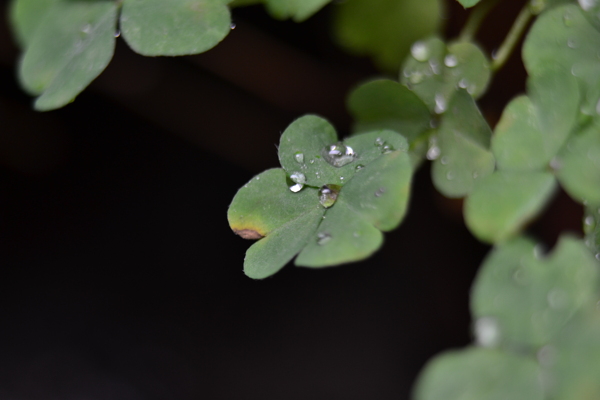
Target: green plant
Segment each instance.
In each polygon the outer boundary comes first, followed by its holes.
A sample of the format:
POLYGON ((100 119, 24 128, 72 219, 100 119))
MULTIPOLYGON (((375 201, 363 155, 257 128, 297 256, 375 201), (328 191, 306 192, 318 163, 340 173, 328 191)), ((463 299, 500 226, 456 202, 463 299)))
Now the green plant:
MULTIPOLYGON (((259 239, 247 252, 243 270, 254 279, 272 275, 294 258, 298 266, 323 267, 365 259, 380 247, 384 232, 397 228, 406 213, 413 173, 426 160, 430 160, 433 185, 446 197, 464 199, 465 224, 479 240, 495 245, 473 284, 471 300, 475 345, 434 358, 425 368, 415 387, 415 399, 600 399, 600 310, 600 201, 600 2, 593 0, 528 0, 493 58, 488 57, 474 42, 477 29, 498 1, 460 1, 465 8, 477 5, 455 41, 434 35, 440 25, 438 2, 407 0, 351 0, 336 7, 335 30, 342 45, 357 53, 370 55, 383 70, 401 69, 398 80, 375 79, 358 86, 348 96, 348 108, 355 121, 351 136, 339 142, 335 129, 323 118, 311 115, 298 118, 282 134, 278 152, 281 168, 264 171, 241 188, 229 208, 228 219, 233 230, 245 239, 259 239), (583 239, 564 234, 551 254, 545 256, 523 232, 529 222, 541 214, 559 186, 585 207, 583 239), (493 76, 501 69, 525 34, 522 56, 528 76, 526 93, 511 99, 493 130, 480 112, 476 100, 485 93, 493 76), (408 31, 405 39, 391 34, 399 25, 408 31), (401 63, 402 49, 411 51, 401 63)), ((129 0, 115 2, 99 0, 14 0, 11 13, 16 36, 24 51, 20 66, 22 87, 38 97, 33 107, 46 111, 66 105, 108 65, 114 48, 115 32, 119 32, 134 51, 144 55, 181 55, 202 52, 216 45, 230 30, 229 7, 263 3, 273 16, 302 21, 329 1, 269 0, 179 0, 174 2, 129 0)))

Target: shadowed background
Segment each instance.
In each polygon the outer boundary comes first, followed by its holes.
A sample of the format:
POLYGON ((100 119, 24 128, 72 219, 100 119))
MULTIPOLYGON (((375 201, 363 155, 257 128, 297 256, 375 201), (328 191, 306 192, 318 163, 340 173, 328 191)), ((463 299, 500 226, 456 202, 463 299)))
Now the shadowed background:
MULTIPOLYGON (((111 65, 72 105, 50 113, 35 113, 13 77, 18 52, 11 43, 4 14, 0 35, 0 340, 0 400, 141 399, 408 399, 412 382, 427 359, 441 350, 469 343, 468 289, 487 248, 473 239, 462 224, 459 204, 441 198, 431 186, 427 166, 416 174, 409 215, 399 229, 387 235, 383 249, 369 260, 337 268, 314 270, 289 266, 265 281, 254 281, 242 275, 243 256, 250 243, 234 235, 227 226, 226 210, 237 189, 263 169, 278 166, 275 147, 280 134, 293 119, 308 112, 326 116, 345 136, 351 122, 343 104, 347 91, 363 79, 379 74, 367 60, 344 55, 329 39, 329 8, 302 24, 272 21, 259 6, 234 10, 235 29, 217 48, 198 56, 175 58, 145 58, 132 53, 120 39, 111 65)), ((481 105, 490 122, 497 120, 506 101, 522 90, 525 75, 517 56, 497 77, 481 105)), ((579 230, 581 211, 562 193, 532 230, 550 246, 561 229, 579 230)), ((489 52, 498 44, 523 2, 517 1, 503 10, 509 16, 490 20, 480 35, 489 52)), ((467 14, 452 1, 448 11, 447 35, 454 36, 467 14)))

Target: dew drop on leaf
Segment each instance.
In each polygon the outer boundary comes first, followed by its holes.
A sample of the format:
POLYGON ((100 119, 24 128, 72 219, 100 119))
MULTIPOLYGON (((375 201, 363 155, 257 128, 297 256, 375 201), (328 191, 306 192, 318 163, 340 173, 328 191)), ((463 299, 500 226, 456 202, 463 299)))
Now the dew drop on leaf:
POLYGON ((346 165, 354 161, 356 157, 356 154, 352 148, 343 144, 339 143, 325 147, 322 151, 323 158, 331 165, 335 167, 341 167, 346 165))
POLYGON ((118 29, 117 29, 114 34, 115 39, 116 38, 120 37, 121 33, 122 32, 118 29))
POLYGON ((81 32, 85 33, 83 34, 88 34, 90 33, 92 28, 90 24, 86 24, 81 28, 81 32))
POLYGON ((583 10, 588 11, 593 8, 597 5, 597 0, 578 0, 578 1, 580 5, 583 10))
POLYGON ((429 49, 426 43, 421 41, 416 41, 411 47, 411 55, 418 61, 423 62, 427 61, 430 55, 429 53, 430 53, 429 49))
POLYGON ((474 329, 475 339, 478 345, 485 347, 493 347, 497 346, 500 342, 501 338, 500 330, 498 322, 495 318, 491 317, 481 317, 476 320, 474 325, 474 329))
POLYGON ((297 162, 301 164, 304 162, 304 154, 302 152, 299 152, 295 153, 294 157, 297 162))
POLYGON ((290 179, 294 182, 298 184, 302 184, 306 183, 306 179, 305 175, 299 172, 295 172, 290 175, 290 179))
POLYGON ((325 232, 321 232, 317 234, 317 244, 320 245, 324 245, 329 242, 332 238, 333 237, 329 234, 325 232))
POLYGON ((380 187, 375 193, 375 197, 380 197, 385 193, 386 189, 384 187, 380 187))
POLYGON ((329 208, 335 204, 339 191, 340 187, 336 185, 324 185, 318 192, 319 197, 319 201, 322 206, 326 208, 329 208))
POLYGON ((305 185, 298 183, 297 183, 289 187, 290 191, 291 191, 295 193, 299 192, 303 187, 305 185))
POLYGON ((442 165, 444 165, 448 164, 449 160, 450 159, 446 156, 443 156, 440 161, 442 165))
POLYGON ((440 156, 441 152, 441 149, 436 145, 438 144, 432 144, 429 148, 426 155, 427 159, 433 161, 431 160, 435 160, 440 156))
POLYGON ((434 59, 430 59, 429 61, 429 65, 432 71, 435 75, 439 75, 441 72, 441 68, 439 63, 434 59))
POLYGON ((449 54, 444 58, 444 65, 450 68, 456 67, 458 64, 458 60, 455 55, 449 54))
POLYGON ((358 171, 364 168, 364 165, 360 164, 355 167, 356 171, 358 171))
POLYGON ((435 96, 435 106, 434 111, 438 114, 445 112, 447 107, 447 103, 446 99, 443 94, 439 93, 438 92, 435 96))
POLYGON ((452 171, 448 171, 446 174, 446 179, 449 180, 453 180, 455 176, 454 172, 452 171))

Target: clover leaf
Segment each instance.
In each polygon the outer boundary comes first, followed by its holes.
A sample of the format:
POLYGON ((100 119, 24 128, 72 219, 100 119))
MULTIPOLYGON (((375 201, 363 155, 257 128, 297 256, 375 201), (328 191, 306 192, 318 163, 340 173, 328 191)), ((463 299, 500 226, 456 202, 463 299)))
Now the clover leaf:
POLYGON ((279 155, 282 168, 268 170, 255 177, 237 192, 228 210, 228 220, 233 231, 246 239, 259 239, 246 253, 243 270, 249 277, 260 279, 274 274, 298 254, 295 262, 296 266, 323 267, 336 265, 366 258, 379 248, 383 240, 382 231, 388 231, 397 227, 405 215, 410 191, 412 171, 406 138, 394 131, 384 130, 369 132, 339 141, 333 127, 325 120, 317 116, 307 115, 296 120, 286 129, 280 140, 279 155))

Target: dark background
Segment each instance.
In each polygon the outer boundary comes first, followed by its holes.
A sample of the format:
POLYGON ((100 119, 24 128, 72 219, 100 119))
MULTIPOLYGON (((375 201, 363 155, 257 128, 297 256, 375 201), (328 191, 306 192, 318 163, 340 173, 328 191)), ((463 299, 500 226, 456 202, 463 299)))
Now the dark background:
MULTIPOLYGON (((112 65, 71 105, 50 113, 36 113, 14 79, 17 50, 12 46, 4 14, 0 34, 0 400, 277 399, 408 399, 413 380, 424 363, 437 352, 470 343, 468 292, 475 273, 488 248, 475 240, 463 226, 459 202, 444 199, 431 187, 427 165, 416 174, 409 215, 399 229, 386 235, 384 247, 372 259, 341 267, 313 270, 288 266, 271 278, 254 282, 242 273, 243 254, 250 243, 231 233, 225 211, 238 188, 263 169, 278 166, 275 147, 281 132, 295 118, 310 111, 330 119, 344 136, 351 122, 344 108, 345 93, 361 80, 379 74, 366 59, 349 56, 334 45, 329 33, 330 6, 303 24, 272 21, 259 6, 233 11, 236 28, 217 48, 199 56, 175 58, 144 58, 131 52, 120 38, 112 65)), ((492 124, 507 101, 522 90, 525 76, 518 54, 499 75, 480 106, 492 124)), ((550 246, 562 229, 579 230, 581 210, 561 193, 542 219, 530 230, 550 246)), ((497 47, 523 2, 514 0, 488 19, 479 38, 488 51, 497 47)), ((451 1, 444 33, 455 36, 467 13, 451 1)))

